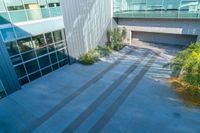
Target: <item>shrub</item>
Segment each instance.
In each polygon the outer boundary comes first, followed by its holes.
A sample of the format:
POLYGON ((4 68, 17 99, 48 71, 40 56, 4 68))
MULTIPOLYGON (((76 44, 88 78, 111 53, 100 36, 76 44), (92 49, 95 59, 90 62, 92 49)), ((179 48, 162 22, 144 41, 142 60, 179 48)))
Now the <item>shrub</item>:
POLYGON ((88 65, 94 64, 97 60, 98 62, 99 56, 99 55, 96 49, 92 50, 89 51, 89 52, 82 55, 79 59, 79 61, 81 64, 88 65))
POLYGON ((100 60, 101 57, 104 57, 109 55, 112 51, 112 50, 110 46, 99 46, 98 48, 91 50, 87 53, 82 55, 79 59, 79 63, 86 65, 91 65, 100 60))
POLYGON ((119 28, 114 28, 113 30, 109 30, 108 33, 108 37, 109 35, 108 39, 110 43, 110 45, 114 50, 118 51, 122 49, 124 45, 123 46, 123 42, 126 37, 126 35, 127 33, 125 28, 122 29, 124 30, 120 30, 119 28))
POLYGON ((109 46, 102 46, 98 47, 98 52, 99 50, 100 57, 104 57, 109 55, 112 51, 112 48, 109 46))
POLYGON ((188 94, 189 94, 193 97, 200 97, 200 42, 196 42, 188 46, 185 50, 181 51, 178 55, 170 64, 171 67, 174 74, 176 74, 177 78, 180 81, 184 83, 184 88, 188 94))
POLYGON ((200 42, 199 42, 191 44, 188 48, 187 48, 178 54, 178 55, 171 63, 171 67, 173 71, 173 73, 176 73, 179 77, 179 75, 183 75, 183 78, 190 84, 196 86, 200 86, 200 42))

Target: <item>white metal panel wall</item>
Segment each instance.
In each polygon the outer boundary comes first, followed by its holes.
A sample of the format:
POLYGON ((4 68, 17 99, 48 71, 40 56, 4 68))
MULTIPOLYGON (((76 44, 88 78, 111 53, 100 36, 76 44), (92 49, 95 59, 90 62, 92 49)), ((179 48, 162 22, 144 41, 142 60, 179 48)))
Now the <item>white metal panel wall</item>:
POLYGON ((64 20, 65 29, 66 33, 66 38, 67 40, 69 53, 71 57, 76 58, 80 56, 82 54, 88 51, 88 50, 97 46, 103 35, 111 22, 112 15, 111 11, 112 7, 111 0, 62 0, 61 2, 64 20))

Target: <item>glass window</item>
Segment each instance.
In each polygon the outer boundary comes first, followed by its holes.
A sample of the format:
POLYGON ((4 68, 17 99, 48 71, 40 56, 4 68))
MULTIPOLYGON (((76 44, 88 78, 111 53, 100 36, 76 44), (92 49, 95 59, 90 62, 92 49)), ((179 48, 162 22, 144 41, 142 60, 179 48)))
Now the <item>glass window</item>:
POLYGON ((50 53, 50 57, 52 64, 53 64, 57 62, 57 58, 56 53, 52 53, 51 55, 50 53))
POLYGON ((11 42, 5 43, 7 49, 10 56, 12 56, 18 54, 19 54, 19 50, 18 49, 17 44, 14 40, 14 42, 11 42))
POLYGON ((8 6, 7 9, 8 7, 8 11, 20 10, 24 10, 24 7, 21 5, 17 6, 8 6))
POLYGON ((7 6, 16 6, 23 5, 21 0, 4 0, 7 6))
POLYGON ((59 63, 60 67, 62 67, 67 64, 68 64, 68 62, 66 58, 65 60, 64 60, 60 62, 59 63))
POLYGON ((32 37, 33 44, 35 48, 40 48, 45 46, 46 45, 43 35, 40 35, 32 37))
POLYGON ((31 38, 24 38, 26 39, 22 39, 17 41, 19 48, 21 52, 24 52, 34 49, 33 45, 32 44, 31 38))
POLYGON ((56 48, 56 49, 60 49, 64 47, 65 46, 64 42, 60 42, 55 44, 56 48))
POLYGON ((37 0, 23 0, 24 4, 37 4, 38 3, 37 0))
POLYGON ((22 77, 26 75, 26 71, 25 70, 24 65, 20 65, 16 67, 15 68, 16 73, 18 77, 18 78, 22 77))
POLYGON ((46 0, 39 0, 39 5, 45 7, 47 6, 46 0))
POLYGON ((45 75, 51 72, 52 72, 52 68, 50 67, 48 67, 42 70, 42 75, 45 75))
POLYGON ((31 52, 27 52, 23 54, 22 53, 22 57, 24 61, 28 61, 28 60, 36 58, 36 56, 35 51, 29 51, 31 52))
POLYGON ((66 58, 67 57, 64 49, 57 52, 58 57, 58 60, 62 60, 66 58))
POLYGON ((19 80, 20 85, 23 85, 29 82, 28 77, 26 77, 19 80))
POLYGON ((52 44, 53 42, 51 31, 50 33, 46 33, 45 36, 47 43, 48 44, 52 44))
POLYGON ((13 65, 15 65, 21 63, 22 63, 22 59, 20 55, 13 57, 11 59, 13 65))
POLYGON ((49 5, 48 3, 49 7, 59 7, 60 5, 60 3, 49 3, 49 5))
POLYGON ((41 77, 41 73, 39 71, 35 73, 30 75, 29 76, 30 81, 32 81, 40 77, 41 77))
POLYGON ((37 56, 40 56, 48 53, 47 48, 45 47, 41 48, 40 48, 36 50, 37 56))
POLYGON ((35 61, 31 61, 25 64, 27 71, 29 74, 37 71, 38 69, 39 71, 39 68, 37 60, 33 60, 35 61))
POLYGON ((50 64, 49 56, 46 56, 39 58, 39 63, 41 68, 43 68, 49 66, 50 64))
POLYGON ((48 0, 48 3, 59 3, 61 1, 59 0, 48 0))
POLYGON ((52 64, 53 70, 57 70, 59 67, 58 63, 57 63, 53 65, 52 64))
POLYGON ((63 40, 61 30, 53 32, 54 40, 56 42, 63 40))
POLYGON ((54 46, 54 44, 48 46, 48 51, 51 52, 52 52, 56 50, 54 46))
POLYGON ((6 4, 9 11, 14 10, 23 10, 24 8, 21 0, 4 0, 6 4))

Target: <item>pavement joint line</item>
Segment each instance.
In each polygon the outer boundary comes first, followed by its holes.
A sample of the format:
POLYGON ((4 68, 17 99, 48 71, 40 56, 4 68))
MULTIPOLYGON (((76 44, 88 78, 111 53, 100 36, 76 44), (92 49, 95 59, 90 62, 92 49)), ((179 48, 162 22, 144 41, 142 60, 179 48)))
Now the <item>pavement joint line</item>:
POLYGON ((120 107, 125 101, 141 80, 143 77, 148 71, 152 65, 153 64, 155 63, 156 59, 156 58, 157 57, 153 56, 139 73, 131 82, 128 86, 118 97, 114 102, 107 110, 99 120, 90 128, 89 133, 98 133, 102 131, 103 129, 108 123, 118 110, 120 107))
POLYGON ((116 61, 109 66, 100 73, 95 76, 95 77, 90 80, 77 90, 70 95, 66 97, 59 103, 46 113, 36 120, 34 121, 29 125, 22 131, 24 133, 31 132, 37 128, 45 122, 52 116, 61 109, 67 104, 68 104, 74 99, 80 95, 82 93, 88 88, 92 85, 94 84, 102 78, 105 74, 111 70, 116 66, 128 55, 134 52, 136 50, 131 49, 130 50, 122 54, 124 54, 124 55, 116 60, 116 61))
POLYGON ((98 106, 100 106, 106 99, 110 95, 111 95, 114 90, 116 90, 119 85, 130 75, 147 56, 150 52, 147 50, 144 54, 131 65, 123 74, 108 87, 94 102, 85 110, 73 121, 61 132, 66 133, 70 133, 77 129, 93 112, 94 112, 98 106))

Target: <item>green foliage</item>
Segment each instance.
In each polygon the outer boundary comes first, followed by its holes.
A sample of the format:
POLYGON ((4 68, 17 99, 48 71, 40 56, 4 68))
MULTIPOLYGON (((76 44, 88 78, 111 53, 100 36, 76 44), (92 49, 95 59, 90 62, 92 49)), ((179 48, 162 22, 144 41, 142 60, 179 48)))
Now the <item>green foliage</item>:
POLYGON ((189 46, 184 50, 179 53, 177 57, 173 60, 171 64, 171 69, 172 67, 173 72, 184 77, 182 78, 188 83, 191 85, 198 87, 200 87, 200 42, 195 42, 197 43, 194 43, 189 46))
POLYGON ((98 46, 98 50, 100 57, 104 57, 109 55, 112 51, 112 48, 109 46, 100 46, 99 48, 98 46))
POLYGON ((193 88, 195 87, 191 86, 187 88, 187 93, 189 93, 193 98, 200 97, 200 90, 197 88, 193 88))
POLYGON ((83 54, 79 59, 79 61, 81 64, 88 65, 94 64, 97 60, 98 62, 99 56, 99 52, 98 54, 97 49, 92 49, 94 50, 91 50, 87 53, 83 54))
POLYGON ((87 65, 91 65, 100 60, 98 59, 106 56, 107 56, 112 52, 112 48, 109 46, 99 46, 98 48, 91 50, 87 53, 82 55, 79 59, 79 62, 82 64, 87 65))
POLYGON ((108 33, 109 38, 108 36, 108 38, 110 42, 110 46, 115 50, 118 51, 122 49, 124 47, 123 42, 126 37, 126 35, 127 33, 125 28, 123 28, 123 30, 118 29, 120 28, 114 28, 113 30, 109 30, 108 33))

